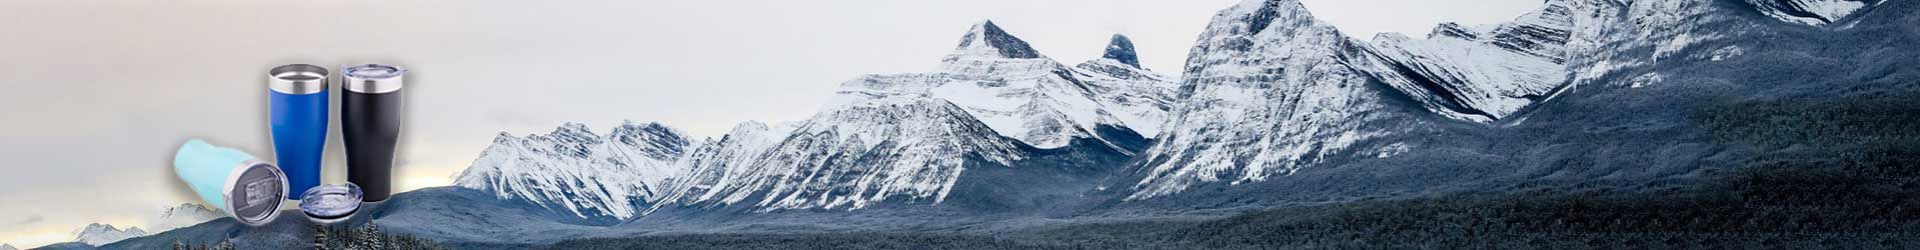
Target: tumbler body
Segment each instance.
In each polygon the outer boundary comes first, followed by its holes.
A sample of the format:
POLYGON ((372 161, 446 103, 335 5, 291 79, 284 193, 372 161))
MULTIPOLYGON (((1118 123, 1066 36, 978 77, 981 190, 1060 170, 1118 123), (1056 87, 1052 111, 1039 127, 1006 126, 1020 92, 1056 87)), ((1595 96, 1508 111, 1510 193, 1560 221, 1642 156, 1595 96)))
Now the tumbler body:
MULTIPOLYGON (((326 72, 317 66, 305 65, 308 74, 289 74, 276 67, 271 78, 275 85, 269 92, 270 123, 276 158, 282 171, 287 175, 289 188, 293 190, 305 190, 318 185, 321 177, 329 114, 329 94, 325 86, 326 72), (309 80, 317 75, 319 87, 315 88, 311 86, 287 88, 282 84, 292 76, 302 76, 294 80, 309 80)), ((295 200, 302 199, 300 192, 288 192, 286 198, 295 200)))
MULTIPOLYGON (((304 190, 318 185, 321 177, 321 167, 325 144, 328 114, 328 93, 323 91, 315 94, 298 94, 270 93, 270 100, 272 104, 270 115, 275 151, 280 168, 287 173, 291 190, 304 190)), ((297 200, 301 198, 299 193, 289 193, 288 199, 297 200)))
POLYGON ((278 214, 278 208, 287 190, 285 175, 276 167, 238 150, 214 146, 200 140, 189 140, 175 153, 173 164, 176 175, 182 180, 203 200, 244 224, 257 226, 272 221, 278 214))
POLYGON ((397 142, 400 134, 403 93, 401 88, 403 69, 393 66, 370 64, 349 67, 343 70, 343 86, 341 119, 348 164, 348 178, 350 182, 360 187, 363 192, 363 201, 376 202, 386 200, 392 191, 392 171, 397 142))

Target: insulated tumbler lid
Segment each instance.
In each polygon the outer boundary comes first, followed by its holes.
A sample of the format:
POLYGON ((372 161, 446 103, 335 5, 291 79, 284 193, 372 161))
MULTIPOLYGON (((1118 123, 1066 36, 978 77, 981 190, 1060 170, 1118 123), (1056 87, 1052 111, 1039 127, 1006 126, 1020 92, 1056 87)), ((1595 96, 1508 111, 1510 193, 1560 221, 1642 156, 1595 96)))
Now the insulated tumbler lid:
POLYGON ((276 92, 286 94, 310 94, 322 92, 327 89, 328 70, 322 67, 308 64, 290 64, 271 68, 268 75, 270 89, 276 92))
POLYGON ((343 68, 344 88, 350 92, 369 94, 379 94, 388 93, 400 90, 403 85, 403 78, 406 70, 397 66, 378 64, 363 64, 365 65, 348 66, 343 68))
POLYGON ((240 222, 247 225, 262 225, 272 221, 278 216, 281 204, 288 191, 286 176, 277 166, 257 161, 249 161, 246 166, 235 169, 236 173, 227 182, 223 194, 227 207, 224 208, 230 215, 240 222))

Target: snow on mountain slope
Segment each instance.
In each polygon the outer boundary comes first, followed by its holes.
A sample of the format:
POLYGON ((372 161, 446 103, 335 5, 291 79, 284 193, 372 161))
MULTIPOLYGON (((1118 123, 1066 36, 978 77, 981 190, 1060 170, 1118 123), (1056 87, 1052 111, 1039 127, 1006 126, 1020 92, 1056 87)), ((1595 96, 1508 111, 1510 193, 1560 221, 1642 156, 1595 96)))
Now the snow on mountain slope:
POLYGON ((1128 37, 1117 34, 1112 38, 1103 58, 1090 60, 1074 66, 1074 77, 1084 81, 1095 100, 1103 105, 1105 111, 1117 119, 1128 128, 1148 138, 1157 136, 1165 122, 1167 113, 1172 107, 1178 86, 1174 78, 1141 68, 1138 63, 1137 53, 1128 37))
POLYGON ((98 246, 120 241, 125 239, 139 237, 148 235, 149 233, 137 227, 133 227, 122 230, 106 224, 93 223, 74 232, 75 238, 75 242, 98 246))
POLYGON ((1416 129, 1413 124, 1390 128, 1368 125, 1402 117, 1407 113, 1383 101, 1395 94, 1369 84, 1369 77, 1350 67, 1347 59, 1365 55, 1359 44, 1313 16, 1296 0, 1249 0, 1219 13, 1207 27, 1191 51, 1180 96, 1181 101, 1159 142, 1143 154, 1142 178, 1132 186, 1136 191, 1127 199, 1143 199, 1180 192, 1193 184, 1218 181, 1245 182, 1263 180, 1271 176, 1289 174, 1324 157, 1338 153, 1357 142, 1383 136, 1393 130, 1416 129))
MULTIPOLYGON (((925 79, 932 82, 908 83, 897 91, 925 92, 933 97, 949 101, 962 107, 1002 135, 1017 139, 1035 147, 1046 149, 1064 147, 1074 138, 1098 138, 1108 141, 1113 140, 1093 132, 1102 125, 1130 128, 1139 127, 1154 127, 1157 122, 1141 120, 1138 111, 1139 104, 1110 103, 1099 95, 1113 96, 1132 95, 1137 98, 1158 98, 1154 93, 1134 93, 1135 90, 1154 90, 1150 87, 1132 86, 1143 84, 1161 84, 1166 78, 1131 77, 1125 80, 1091 82, 1080 77, 1104 72, 1082 72, 1047 58, 993 23, 989 21, 975 25, 963 38, 959 47, 942 60, 942 71, 937 73, 882 76, 876 77, 897 79, 916 78, 925 79), (1097 94, 1095 88, 1106 92, 1097 94)), ((1131 52, 1115 54, 1132 61, 1131 52)), ((1138 132, 1150 138, 1152 133, 1138 132)), ((1125 47, 1132 47, 1127 41, 1125 47)))
MULTIPOLYGON (((685 192, 674 196, 689 205, 721 205, 749 204, 761 211, 781 209, 856 209, 887 200, 938 203, 946 196, 962 172, 973 167, 1003 167, 1022 157, 1016 142, 1004 139, 959 107, 942 100, 916 95, 867 96, 868 92, 844 92, 841 104, 794 125, 791 135, 783 137, 767 137, 777 131, 758 124, 744 125, 726 138, 699 149, 687 162, 699 164, 692 178, 687 179, 685 192), (772 138, 782 138, 778 143, 769 144, 772 138)), ((849 84, 876 80, 869 78, 849 84)))
POLYGON ((1173 84, 1165 77, 1124 62, 1136 61, 1130 40, 1117 35, 1108 46, 1108 56, 1071 68, 1052 61, 989 21, 972 26, 956 50, 942 60, 942 72, 870 75, 843 83, 832 104, 811 119, 789 125, 773 126, 752 122, 740 125, 718 141, 701 145, 679 163, 690 169, 670 200, 693 206, 747 205, 761 211, 783 209, 860 209, 884 201, 941 203, 949 195, 960 175, 972 167, 1003 167, 1025 157, 1019 143, 1039 148, 1063 148, 1076 138, 1107 139, 1094 131, 1100 126, 1129 129, 1142 134, 1157 133, 1158 121, 1168 107, 1173 84))
POLYGON ((9 244, 0 244, 0 250, 19 250, 13 246, 9 244))
POLYGON ((1632 72, 1665 60, 1726 60, 1740 55, 1748 49, 1735 45, 1722 45, 1727 37, 1737 37, 1754 29, 1731 28, 1753 24, 1732 12, 1758 11, 1778 18, 1782 15, 1811 15, 1822 21, 1818 23, 1798 22, 1818 26, 1880 2, 1871 1, 1783 0, 1772 1, 1752 0, 1746 5, 1705 0, 1641 1, 1623 0, 1550 0, 1539 10, 1485 30, 1475 30, 1451 24, 1440 25, 1426 40, 1411 40, 1403 36, 1387 35, 1375 39, 1373 48, 1378 58, 1377 63, 1361 63, 1357 65, 1409 94, 1427 92, 1433 95, 1410 94, 1437 113, 1461 119, 1483 121, 1504 118, 1524 107, 1550 99, 1561 92, 1575 91, 1582 87, 1619 87, 1634 88, 1660 84, 1661 77, 1632 72), (1593 85, 1597 80, 1618 75, 1622 77, 1644 79, 1640 81, 1608 81, 1600 85, 1593 85), (1693 49, 1707 52, 1683 53, 1693 49))
POLYGON ((517 198, 584 218, 601 217, 629 219, 669 206, 741 206, 762 211, 780 209, 859 209, 881 201, 942 202, 966 168, 1003 167, 1024 157, 1025 150, 1063 148, 1080 139, 1092 139, 1120 152, 1132 152, 1156 132, 1170 105, 1174 85, 1170 78, 1139 68, 1130 40, 1117 35, 1106 48, 1108 56, 1071 68, 1047 58, 990 21, 974 25, 951 54, 943 58, 938 72, 870 75, 843 83, 834 101, 809 120, 781 125, 745 122, 721 138, 695 143, 676 132, 654 124, 642 126, 629 123, 605 138, 593 134, 582 125, 569 124, 550 134, 518 138, 504 134, 455 182, 459 186, 493 192, 502 198, 517 198))
POLYGON ((1746 0, 1750 3, 1758 7, 1760 12, 1769 16, 1785 21, 1817 26, 1829 24, 1846 17, 1859 10, 1879 3, 1883 0, 1746 0))
POLYGON ((1426 40, 1415 40, 1396 33, 1383 34, 1373 40, 1375 62, 1356 63, 1370 74, 1406 92, 1423 94, 1411 95, 1436 113, 1464 120, 1486 122, 1503 118, 1535 102, 1566 82, 1567 74, 1565 49, 1572 24, 1571 10, 1565 0, 1548 1, 1542 9, 1526 14, 1511 22, 1500 24, 1487 31, 1477 31, 1452 23, 1443 24, 1435 28, 1426 40))
POLYGON ((166 209, 157 217, 149 227, 154 232, 163 232, 178 228, 192 226, 219 218, 224 217, 224 214, 213 210, 198 204, 187 203, 166 209))
POLYGON ((1196 184, 1223 181, 1236 185, 1294 171, 1340 153, 1357 142, 1424 129, 1425 119, 1399 119, 1424 112, 1473 121, 1497 120, 1532 104, 1547 102, 1565 94, 1658 86, 1672 79, 1652 67, 1678 61, 1713 62, 1739 59, 1747 51, 1766 45, 1729 40, 1764 36, 1786 24, 1763 15, 1748 15, 1762 6, 1734 1, 1696 0, 1547 0, 1540 10, 1505 24, 1477 29, 1442 24, 1427 41, 1388 35, 1378 39, 1373 46, 1359 45, 1311 16, 1294 0, 1250 0, 1220 12, 1202 35, 1189 58, 1179 104, 1159 142, 1145 153, 1130 199, 1137 200, 1180 192, 1196 184), (1408 113, 1386 100, 1404 95, 1426 110, 1408 113), (1363 87, 1371 79, 1391 86, 1383 91, 1363 87))
MULTIPOLYGON (((737 203, 745 197, 718 197, 725 192, 715 192, 714 188, 730 188, 742 177, 759 175, 748 167, 761 163, 768 153, 791 135, 795 128, 791 124, 771 125, 759 122, 750 121, 738 125, 723 137, 705 142, 696 146, 675 164, 686 168, 680 179, 673 183, 673 192, 661 200, 676 202, 691 202, 719 200, 723 203, 737 203)), ((662 203, 653 207, 657 208, 670 204, 662 203)))
POLYGON ((1568 55, 1567 65, 1572 72, 1570 85, 1554 95, 1586 88, 1631 88, 1660 84, 1661 81, 1601 81, 1612 77, 1656 79, 1642 70, 1664 60, 1727 60, 1738 56, 1751 49, 1727 42, 1729 37, 1743 37, 1756 32, 1765 33, 1764 29, 1755 29, 1750 27, 1769 25, 1772 20, 1751 20, 1744 15, 1730 14, 1741 12, 1759 12, 1771 17, 1792 23, 1817 26, 1881 2, 1810 0, 1750 0, 1743 4, 1705 0, 1637 1, 1597 0, 1576 0, 1568 3, 1573 23, 1567 47, 1568 55), (1813 18, 1826 21, 1809 22, 1813 18), (1683 51, 1702 51, 1689 54, 1683 51), (1787 18, 1782 15, 1804 18, 1787 18))
POLYGON ((640 124, 628 121, 605 136, 596 135, 583 124, 569 123, 546 135, 530 135, 523 139, 502 132, 493 143, 454 183, 458 186, 492 192, 501 198, 522 199, 540 206, 568 212, 583 218, 597 217, 630 218, 639 215, 639 210, 669 193, 665 186, 683 170, 673 164, 684 153, 691 142, 682 132, 656 123, 640 124))

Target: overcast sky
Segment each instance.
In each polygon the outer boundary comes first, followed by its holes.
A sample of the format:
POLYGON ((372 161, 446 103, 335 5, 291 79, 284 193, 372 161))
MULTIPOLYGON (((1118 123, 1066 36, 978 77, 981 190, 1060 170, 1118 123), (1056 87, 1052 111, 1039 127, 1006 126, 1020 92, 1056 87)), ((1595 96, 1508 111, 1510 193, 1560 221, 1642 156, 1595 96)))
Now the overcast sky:
MULTIPOLYGON (((309 63, 332 67, 352 63, 381 62, 412 67, 398 184, 404 188, 444 185, 501 131, 517 134, 545 133, 564 122, 583 122, 603 133, 623 120, 658 121, 701 136, 718 136, 742 120, 777 122, 804 119, 827 100, 837 84, 862 74, 930 71, 972 24, 989 18, 1052 58, 1071 64, 1099 56, 1110 34, 1123 32, 1134 39, 1144 66, 1176 76, 1190 45, 1213 14, 1234 0, 1150 0, 786 1, 764 0, 732 1, 272 1, 8 0, 0 4, 0 101, 0 158, 6 161, 0 177, 0 242, 26 247, 71 240, 71 231, 91 222, 144 227, 163 207, 197 201, 171 173, 170 154, 187 138, 201 138, 270 159, 265 112, 264 70, 282 63, 309 63)), ((1315 14, 1364 39, 1378 32, 1401 32, 1420 37, 1440 21, 1482 24, 1508 20, 1538 5, 1541 0, 1305 0, 1315 14)), ((345 181, 336 123, 325 183, 345 181)))

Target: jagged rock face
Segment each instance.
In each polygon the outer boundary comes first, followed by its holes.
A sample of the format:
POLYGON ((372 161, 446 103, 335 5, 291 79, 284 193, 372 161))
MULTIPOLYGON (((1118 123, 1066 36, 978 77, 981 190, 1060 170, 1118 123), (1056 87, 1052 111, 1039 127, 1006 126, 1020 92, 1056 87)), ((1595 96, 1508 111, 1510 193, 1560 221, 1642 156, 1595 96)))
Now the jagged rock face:
POLYGON ((1739 30, 1717 30, 1704 28, 1738 20, 1725 15, 1713 15, 1714 11, 1724 11, 1723 6, 1707 0, 1650 1, 1576 0, 1569 3, 1574 23, 1567 48, 1571 84, 1556 95, 1566 92, 1595 87, 1609 88, 1626 86, 1619 82, 1601 82, 1597 80, 1631 69, 1645 66, 1663 59, 1673 59, 1677 52, 1702 43, 1708 43, 1728 37, 1728 33, 1739 30), (1630 51, 1650 51, 1650 53, 1621 53, 1630 51))
POLYGON ((1570 39, 1573 22, 1572 10, 1569 6, 1569 0, 1549 0, 1539 9, 1525 14, 1511 22, 1497 25, 1490 33, 1490 38, 1484 41, 1513 52, 1526 54, 1547 59, 1556 64, 1565 62, 1566 54, 1565 46, 1570 39))
POLYGON ((1397 107, 1381 100, 1403 95, 1428 112, 1462 120, 1488 122, 1515 116, 1518 110, 1574 92, 1608 93, 1607 89, 1636 88, 1660 84, 1666 78, 1650 66, 1673 60, 1717 61, 1740 57, 1749 45, 1727 39, 1758 37, 1783 24, 1762 15, 1744 15, 1761 5, 1732 1, 1694 0, 1664 1, 1595 0, 1547 0, 1541 9, 1508 23, 1481 29, 1443 23, 1426 41, 1391 35, 1379 37, 1372 46, 1358 45, 1313 18, 1293 0, 1253 0, 1235 6, 1217 15, 1191 53, 1178 107, 1159 143, 1147 152, 1140 168, 1143 172, 1130 199, 1143 199, 1179 192, 1194 184, 1223 181, 1237 184, 1287 173, 1334 156, 1353 143, 1426 129, 1427 119, 1400 119, 1420 114, 1394 111, 1397 107), (1380 92, 1360 87, 1370 79, 1390 87, 1380 92), (1363 80, 1345 67, 1368 76, 1363 80))
POLYGON ((1785 21, 1811 25, 1824 25, 1832 23, 1846 17, 1859 10, 1879 3, 1883 0, 1746 0, 1756 6, 1761 13, 1785 21))
POLYGON ((1157 136, 1166 121, 1166 113, 1171 110, 1178 87, 1175 78, 1167 76, 1141 68, 1138 62, 1137 52, 1129 39, 1123 35, 1116 34, 1111 41, 1103 58, 1086 61, 1074 67, 1075 77, 1083 81, 1096 102, 1103 104, 1105 111, 1121 121, 1121 125, 1145 137, 1150 138, 1157 136))
POLYGON ((605 217, 624 219, 640 215, 638 209, 667 194, 666 184, 681 170, 673 165, 691 142, 683 133, 656 123, 641 124, 628 122, 604 136, 596 135, 583 124, 567 124, 547 135, 532 135, 522 138, 503 133, 454 183, 459 186, 491 192, 503 199, 517 199, 584 218, 605 217))
POLYGON ((1660 83, 1659 76, 1644 72, 1645 67, 1666 60, 1705 60, 1718 61, 1737 57, 1752 49, 1727 42, 1729 38, 1749 36, 1762 30, 1749 27, 1778 24, 1763 22, 1777 20, 1753 20, 1745 15, 1731 14, 1742 12, 1757 12, 1789 23, 1820 26, 1847 16, 1856 11, 1873 7, 1882 1, 1810 0, 1751 0, 1744 2, 1729 2, 1705 0, 1687 0, 1661 1, 1576 0, 1567 2, 1573 17, 1573 26, 1567 49, 1572 85, 1561 92, 1576 91, 1582 88, 1636 88, 1660 83), (1601 81, 1610 78, 1647 79, 1643 81, 1601 81), (1682 51, 1702 51, 1702 53, 1682 53, 1682 51))
POLYGON ((1177 108, 1159 142, 1144 154, 1143 178, 1132 186, 1137 190, 1129 199, 1141 199, 1176 193, 1195 183, 1221 181, 1243 182, 1263 180, 1271 176, 1287 174, 1344 150, 1348 145, 1389 133, 1367 124, 1406 116, 1382 100, 1393 94, 1369 85, 1369 77, 1349 67, 1346 61, 1363 52, 1358 46, 1331 26, 1312 17, 1300 3, 1292 0, 1248 1, 1221 12, 1210 23, 1191 52, 1177 108))
POLYGON ((1384 34, 1373 40, 1374 53, 1355 65, 1412 97, 1436 113, 1462 120, 1488 122, 1506 117, 1536 102, 1566 82, 1566 45, 1571 36, 1572 18, 1566 0, 1547 1, 1544 7, 1508 23, 1504 23, 1483 31, 1470 29, 1450 22, 1436 27, 1426 40, 1414 40, 1399 34, 1384 34))
POLYGON ((1129 38, 1123 35, 1116 34, 1110 40, 1109 45, 1106 49, 1102 58, 1115 60, 1122 64, 1136 68, 1140 68, 1138 60, 1138 56, 1133 44, 1129 38))
POLYGON ((1149 139, 1160 134, 1168 113, 1173 108, 1174 100, 1178 87, 1174 78, 1140 68, 1115 59, 1103 58, 1084 62, 1074 67, 1074 77, 1089 84, 1085 85, 1095 101, 1102 104, 1104 112, 1121 121, 1114 126, 1123 126, 1149 139))
POLYGON ((948 59, 950 60, 957 59, 957 57, 979 57, 983 56, 1022 59, 1037 59, 1042 57, 1037 51, 1030 47, 1028 43, 1011 35, 990 21, 988 21, 977 25, 965 35, 956 50, 956 54, 948 59))
MULTIPOLYGON (((570 124, 549 135, 518 138, 503 134, 457 182, 460 186, 492 191, 503 198, 519 198, 581 217, 634 218, 669 206, 735 207, 758 211, 789 209, 858 209, 884 202, 939 203, 949 196, 955 181, 970 168, 1005 168, 1034 150, 1048 150, 1077 145, 1111 148, 1110 152, 1136 152, 1155 133, 1170 104, 1174 84, 1166 77, 1113 58, 1100 58, 1072 68, 1046 58, 990 21, 972 27, 957 50, 943 59, 941 72, 865 76, 843 83, 833 103, 809 120, 782 125, 745 122, 723 137, 696 144, 664 126, 623 126, 607 136, 594 135, 582 125, 570 124)), ((1131 44, 1123 38, 1108 46, 1117 55, 1132 55, 1131 44)))
MULTIPOLYGON (((1025 156, 1021 144, 1041 149, 1064 148, 1077 139, 1141 139, 1137 138, 1102 138, 1110 134, 1095 133, 1100 127, 1130 129, 1137 133, 1157 133, 1158 118, 1165 114, 1172 87, 1167 78, 1108 57, 1070 68, 1040 55, 990 21, 972 27, 957 50, 943 59, 942 72, 864 76, 844 83, 833 104, 813 118, 790 126, 771 126, 755 123, 743 124, 717 142, 705 144, 681 161, 690 171, 672 200, 694 206, 748 205, 760 211, 784 209, 857 209, 888 201, 938 203, 948 197, 960 175, 972 167, 1004 168, 1025 156)), ((1131 50, 1114 53, 1133 55, 1131 50)))
MULTIPOLYGON (((1072 73, 1067 67, 1051 60, 1037 59, 997 59, 963 60, 964 65, 953 65, 948 72, 935 76, 937 85, 931 85, 924 93, 949 101, 966 109, 1001 134, 1040 148, 1056 148, 1064 146, 1074 138, 1094 138, 1091 128, 1101 124, 1119 124, 1119 120, 1111 115, 1098 112, 1100 104, 1091 99, 1085 82, 1071 77, 1072 73)), ((912 78, 908 76, 886 76, 898 78, 912 78)))
MULTIPOLYGON (((697 203, 705 201, 717 201, 723 204, 740 203, 745 197, 723 197, 727 192, 714 189, 738 189, 734 183, 745 177, 763 175, 751 167, 762 163, 772 149, 791 135, 794 129, 791 125, 771 126, 763 123, 750 121, 738 125, 724 136, 698 145, 675 164, 684 167, 686 172, 670 187, 674 191, 661 200, 682 203, 697 203)), ((672 205, 665 203, 654 204, 654 208, 672 205)))
POLYGON ((769 130, 749 125, 710 147, 715 154, 707 154, 707 149, 698 150, 694 157, 726 156, 720 152, 740 152, 758 157, 723 159, 692 159, 687 161, 702 164, 684 186, 689 187, 686 192, 674 195, 686 205, 724 205, 747 204, 759 210, 818 208, 831 209, 857 209, 884 201, 938 203, 946 196, 962 172, 971 167, 1003 167, 1022 157, 1016 142, 999 137, 984 124, 971 118, 966 111, 946 101, 918 96, 887 96, 847 102, 795 125, 791 134, 773 144, 760 134, 769 130))
MULTIPOLYGON (((1042 56, 1026 57, 1004 56, 1008 53, 985 53, 981 51, 1031 51, 1024 48, 1025 42, 1006 42, 1023 46, 1018 48, 978 48, 987 41, 997 40, 1020 41, 989 22, 975 26, 965 37, 976 42, 965 44, 944 59, 942 72, 927 74, 908 74, 872 76, 843 85, 854 87, 852 91, 873 91, 925 95, 949 101, 963 108, 1002 135, 1017 139, 1037 148, 1048 149, 1064 147, 1076 138, 1092 138, 1104 141, 1125 140, 1129 138, 1105 138, 1095 131, 1102 126, 1134 128, 1155 126, 1159 121, 1142 119, 1137 113, 1165 112, 1136 110, 1131 107, 1149 107, 1136 104, 1111 103, 1106 97, 1127 95, 1137 98, 1159 99, 1171 98, 1153 90, 1173 85, 1165 77, 1153 76, 1143 70, 1098 71, 1090 72, 1067 66, 1042 56), (896 86, 879 86, 872 83, 883 83, 896 86)), ((1143 136, 1154 136, 1151 132, 1135 131, 1143 136)), ((1140 100, 1131 102, 1153 102, 1158 100, 1140 100)))

